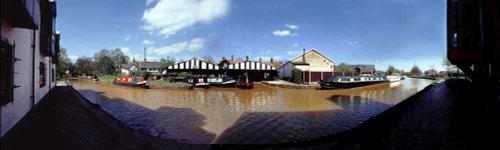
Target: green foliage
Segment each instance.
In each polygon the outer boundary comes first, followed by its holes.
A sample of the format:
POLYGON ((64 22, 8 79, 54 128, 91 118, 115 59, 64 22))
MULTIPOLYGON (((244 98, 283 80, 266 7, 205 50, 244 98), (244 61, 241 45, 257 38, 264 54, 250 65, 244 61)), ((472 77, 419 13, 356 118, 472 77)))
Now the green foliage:
POLYGON ((87 57, 80 57, 76 60, 75 65, 75 73, 80 74, 91 74, 92 72, 92 68, 93 62, 91 58, 87 57))
POLYGON ((185 77, 189 76, 188 72, 179 72, 178 75, 178 77, 185 77))
POLYGON ((386 72, 387 75, 390 75, 394 73, 402 74, 402 70, 401 72, 400 70, 395 68, 394 66, 390 65, 389 64, 388 70, 386 72))
POLYGON ((422 76, 422 72, 418 66, 413 66, 409 73, 410 76, 414 77, 418 77, 422 76))
POLYGON ((66 75, 66 71, 68 71, 70 70, 72 66, 71 61, 67 54, 67 49, 61 47, 58 56, 59 56, 58 61, 57 67, 56 68, 57 76, 60 77, 64 76, 66 75))
POLYGON ((162 63, 161 66, 161 72, 162 72, 167 69, 167 67, 175 64, 175 59, 172 57, 167 56, 166 60, 165 58, 163 58, 159 61, 162 63))
POLYGON ((298 84, 302 84, 303 83, 302 76, 302 71, 298 69, 295 66, 293 69, 292 67, 291 73, 292 77, 291 77, 290 81, 298 84))
POLYGON ((354 69, 350 67, 349 67, 344 63, 340 63, 337 67, 336 65, 335 71, 338 72, 354 72, 354 69))

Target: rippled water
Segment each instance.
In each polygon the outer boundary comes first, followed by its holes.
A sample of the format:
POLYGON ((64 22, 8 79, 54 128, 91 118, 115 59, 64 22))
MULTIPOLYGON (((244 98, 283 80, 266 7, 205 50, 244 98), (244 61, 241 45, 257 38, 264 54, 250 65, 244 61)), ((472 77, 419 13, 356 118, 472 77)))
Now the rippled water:
POLYGON ((133 129, 141 131, 156 137, 167 139, 175 139, 181 142, 190 143, 277 143, 306 140, 340 132, 353 127, 380 113, 429 85, 432 81, 416 79, 408 79, 400 82, 381 84, 368 87, 345 90, 286 89, 273 87, 258 83, 253 90, 242 90, 234 88, 218 88, 187 90, 149 89, 137 89, 90 81, 77 81, 72 84, 80 93, 92 102, 100 104, 103 109, 133 129))

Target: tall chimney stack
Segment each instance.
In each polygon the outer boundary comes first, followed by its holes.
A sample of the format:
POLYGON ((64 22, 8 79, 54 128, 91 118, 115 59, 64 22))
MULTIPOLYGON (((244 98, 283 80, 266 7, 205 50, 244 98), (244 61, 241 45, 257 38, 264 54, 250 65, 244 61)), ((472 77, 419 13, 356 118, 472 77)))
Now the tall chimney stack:
POLYGON ((303 51, 303 55, 302 56, 304 64, 306 61, 305 55, 305 51, 306 51, 304 47, 303 51))
POLYGON ((249 56, 247 55, 246 57, 246 61, 249 61, 249 56))
POLYGON ((262 58, 260 56, 259 58, 259 62, 262 62, 262 58))
POLYGON ((146 47, 144 47, 144 62, 146 62, 147 61, 146 56, 146 47))
POLYGON ((270 58, 270 63, 273 63, 273 58, 270 58))
POLYGON ((234 61, 234 57, 235 56, 231 55, 231 61, 234 61))

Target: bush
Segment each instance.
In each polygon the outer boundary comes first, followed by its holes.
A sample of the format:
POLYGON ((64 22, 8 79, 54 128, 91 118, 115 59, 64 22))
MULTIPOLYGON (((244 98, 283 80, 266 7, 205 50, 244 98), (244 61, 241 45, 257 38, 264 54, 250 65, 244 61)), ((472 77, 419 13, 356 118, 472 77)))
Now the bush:
POLYGON ((292 78, 291 76, 290 81, 298 84, 303 84, 302 75, 302 71, 294 67, 291 72, 292 78))

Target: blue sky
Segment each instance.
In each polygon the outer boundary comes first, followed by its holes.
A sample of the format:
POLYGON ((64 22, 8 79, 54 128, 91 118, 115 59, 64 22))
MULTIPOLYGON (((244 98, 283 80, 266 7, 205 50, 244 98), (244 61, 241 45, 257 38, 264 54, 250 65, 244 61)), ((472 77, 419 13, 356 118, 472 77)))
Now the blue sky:
POLYGON ((92 56, 98 50, 105 48, 122 48, 129 55, 139 60, 143 60, 143 48, 147 47, 148 60, 157 60, 168 56, 183 59, 208 55, 217 60, 224 56, 229 58, 233 53, 236 58, 243 58, 247 55, 252 59, 256 60, 260 57, 267 61, 271 57, 277 60, 288 60, 300 54, 303 48, 308 49, 315 48, 338 64, 342 62, 350 64, 375 64, 378 70, 386 70, 389 64, 407 71, 416 63, 421 69, 426 70, 432 67, 439 70, 443 69, 441 62, 446 53, 446 19, 445 0, 271 0, 125 0, 58 0, 57 30, 62 33, 61 46, 67 48, 70 57, 92 56))

